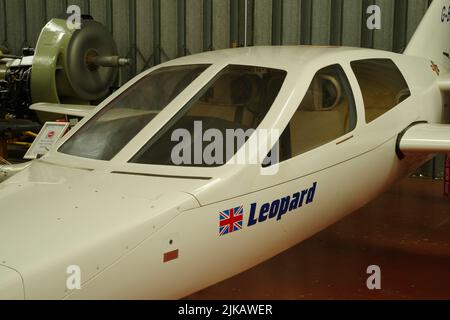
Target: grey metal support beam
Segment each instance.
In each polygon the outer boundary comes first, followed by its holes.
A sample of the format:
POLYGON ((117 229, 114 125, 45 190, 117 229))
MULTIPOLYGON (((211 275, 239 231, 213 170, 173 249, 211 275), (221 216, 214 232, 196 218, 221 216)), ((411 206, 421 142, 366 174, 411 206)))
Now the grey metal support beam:
POLYGON ((375 4, 375 0, 363 0, 362 10, 362 14, 361 37, 361 47, 370 48, 374 47, 374 31, 367 28, 367 21, 368 17, 367 10, 368 7, 375 4))
POLYGON ((396 0, 395 5, 394 24, 393 47, 394 52, 399 52, 397 53, 403 52, 406 46, 407 38, 407 31, 408 9, 408 0, 396 0))
POLYGON ((230 47, 238 47, 239 45, 239 0, 230 0, 230 47))
POLYGON ((42 25, 45 26, 48 21, 48 13, 47 9, 46 0, 43 0, 42 11, 43 9, 42 25))
POLYGON ((312 38, 312 15, 313 9, 312 4, 312 0, 302 0, 301 5, 301 12, 300 35, 300 43, 304 45, 307 45, 311 44, 312 38))
POLYGON ((255 1, 257 0, 247 0, 247 46, 252 46, 254 45, 254 41, 255 13, 255 1))
POLYGON ((204 51, 208 51, 213 50, 213 36, 212 38, 213 32, 213 7, 212 0, 204 0, 203 3, 203 49, 204 51))
POLYGON ((238 13, 239 17, 238 21, 238 40, 239 46, 245 46, 245 45, 249 46, 253 44, 253 28, 254 22, 253 24, 254 18, 254 0, 239 0, 238 5, 238 13))
POLYGON ((129 77, 130 79, 136 75, 137 71, 137 36, 136 25, 137 17, 136 19, 137 13, 136 0, 129 0, 129 33, 130 49, 129 56, 132 60, 129 67, 129 77))
POLYGON ((111 34, 113 33, 113 27, 114 22, 113 15, 113 0, 107 0, 106 5, 106 15, 107 25, 111 34))
POLYGON ((247 0, 239 0, 238 3, 238 41, 239 47, 243 47, 245 44, 246 25, 245 8, 245 1, 247 0))
POLYGON ((230 25, 231 21, 230 16, 230 0, 213 0, 212 3, 212 48, 216 50, 217 49, 224 49, 230 47, 231 40, 230 39, 230 25))
POLYGON ((84 2, 85 14, 89 15, 91 14, 90 7, 90 0, 84 0, 84 2))
POLYGON ((153 0, 137 0, 136 30, 137 32, 137 71, 141 72, 147 69, 153 65, 154 51, 153 45, 154 41, 153 38, 154 34, 153 27, 153 0))
POLYGON ((331 3, 331 13, 330 36, 330 44, 333 45, 341 45, 342 43, 343 18, 343 0, 333 0, 331 3))
POLYGON ((161 0, 153 0, 153 20, 154 26, 153 24, 154 36, 154 65, 160 64, 161 62, 161 0))
POLYGON ((23 4, 22 4, 24 15, 24 36, 23 43, 22 47, 29 46, 30 46, 29 44, 28 25, 27 6, 27 0, 22 0, 23 4))
POLYGON ((6 12, 7 32, 7 36, 9 48, 12 54, 20 55, 22 51, 23 46, 25 45, 24 40, 26 37, 26 25, 25 20, 26 18, 24 14, 25 9, 25 5, 23 1, 12 0, 6 1, 6 12))
POLYGON ((272 5, 272 45, 281 45, 282 43, 282 30, 283 22, 282 24, 283 16, 283 0, 273 0, 272 5))
POLYGON ((186 0, 177 0, 177 56, 179 57, 187 55, 186 36, 186 0))
POLYGON ((26 26, 27 34, 28 46, 35 47, 42 28, 47 23, 46 16, 46 9, 45 0, 34 0, 32 1, 26 1, 26 26))
POLYGON ((2 34, 1 37, 2 42, 1 45, 6 46, 8 45, 7 26, 7 17, 6 4, 6 0, 1 0, 0 6, 1 11, 0 13, 1 29, 2 34))

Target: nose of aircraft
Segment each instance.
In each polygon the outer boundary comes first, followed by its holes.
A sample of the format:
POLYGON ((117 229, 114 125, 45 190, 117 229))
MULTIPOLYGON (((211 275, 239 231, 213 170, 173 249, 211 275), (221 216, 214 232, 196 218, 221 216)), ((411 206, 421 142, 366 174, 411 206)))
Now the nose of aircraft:
POLYGON ((90 279, 126 254, 182 212, 198 206, 198 202, 189 194, 181 191, 185 186, 179 180, 169 181, 158 178, 114 174, 110 172, 73 169, 40 162, 33 162, 30 167, 12 177, 0 185, 0 266, 4 266, 0 271, 0 298, 23 298, 22 278, 27 299, 58 299, 66 296, 67 267, 72 266, 80 266, 84 279, 90 279))
POLYGON ((0 300, 20 300, 24 299, 24 291, 22 279, 19 273, 14 270, 4 266, 0 266, 0 300))

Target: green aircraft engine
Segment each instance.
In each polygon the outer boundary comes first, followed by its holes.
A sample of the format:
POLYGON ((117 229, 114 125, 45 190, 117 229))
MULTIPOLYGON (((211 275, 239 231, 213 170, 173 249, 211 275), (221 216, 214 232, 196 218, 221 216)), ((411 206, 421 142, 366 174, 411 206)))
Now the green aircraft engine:
POLYGON ((38 120, 42 122, 58 119, 58 115, 43 113, 35 114, 27 108, 33 103, 44 102, 60 104, 97 104, 111 93, 112 89, 116 82, 119 67, 129 64, 129 59, 119 58, 117 47, 111 35, 105 26, 88 16, 83 16, 81 27, 77 29, 70 29, 65 18, 56 18, 49 21, 42 30, 34 50, 24 50, 24 56, 17 57, 0 53, 0 119, 21 119, 38 120))

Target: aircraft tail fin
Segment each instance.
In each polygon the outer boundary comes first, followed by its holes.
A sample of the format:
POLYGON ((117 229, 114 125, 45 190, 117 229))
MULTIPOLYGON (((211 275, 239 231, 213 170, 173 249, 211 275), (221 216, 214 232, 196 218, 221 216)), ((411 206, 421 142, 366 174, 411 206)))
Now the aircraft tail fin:
POLYGON ((407 55, 429 58, 436 63, 447 66, 447 68, 450 68, 450 1, 446 0, 433 0, 429 8, 407 47, 405 51, 407 55))

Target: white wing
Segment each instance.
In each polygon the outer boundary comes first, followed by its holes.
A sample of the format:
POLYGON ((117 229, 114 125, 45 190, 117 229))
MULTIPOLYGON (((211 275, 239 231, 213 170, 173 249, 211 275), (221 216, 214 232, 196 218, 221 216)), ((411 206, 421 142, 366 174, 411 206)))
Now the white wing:
POLYGON ((430 124, 424 123, 415 125, 408 129, 401 138, 399 145, 400 151, 405 154, 410 153, 424 153, 428 154, 441 153, 450 153, 450 125, 438 124, 430 124))

